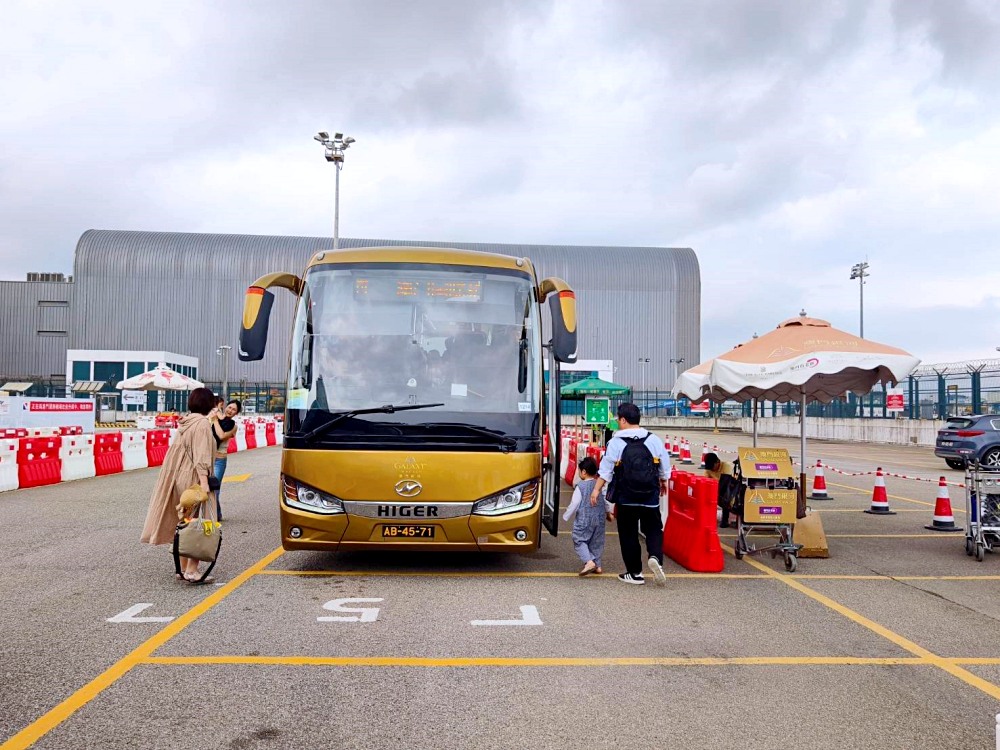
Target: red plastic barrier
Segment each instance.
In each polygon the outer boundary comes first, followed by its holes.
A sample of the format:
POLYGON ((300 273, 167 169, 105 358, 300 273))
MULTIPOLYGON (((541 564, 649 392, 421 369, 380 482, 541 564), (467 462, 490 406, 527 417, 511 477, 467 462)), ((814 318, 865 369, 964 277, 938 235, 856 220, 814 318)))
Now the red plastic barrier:
POLYGON ((61 445, 61 437, 26 437, 19 440, 17 460, 18 464, 18 479, 20 488, 35 487, 58 483, 61 481, 61 460, 58 455, 61 445))
POLYGON ((267 422, 265 425, 265 441, 267 446, 273 446, 277 444, 276 433, 276 422, 267 422))
POLYGON ((146 437, 146 449, 148 466, 151 467, 161 466, 169 448, 170 434, 168 429, 147 430, 146 437))
POLYGON ((0 439, 15 439, 27 437, 27 429, 23 428, 0 428, 0 439))
POLYGON ((569 446, 567 466, 564 478, 567 484, 572 485, 577 473, 578 451, 579 442, 575 439, 569 440, 569 446))
POLYGON ((227 454, 237 453, 238 449, 236 437, 230 439, 227 448, 227 454))
POLYGON ((254 449, 258 447, 256 435, 256 425, 251 422, 247 422, 245 425, 245 432, 247 447, 247 449, 254 449))
POLYGON ((95 471, 97 476, 101 476, 116 473, 123 472, 122 435, 121 431, 96 434, 94 447, 95 457, 95 471))
POLYGON ((155 427, 160 428, 178 428, 179 417, 175 415, 166 416, 158 415, 154 419, 155 427))
POLYGON ((679 478, 669 499, 669 511, 664 531, 663 553, 687 569, 696 572, 722 572, 724 565, 722 551, 718 535, 716 516, 718 482, 713 479, 688 475, 686 481, 679 478), (686 493, 680 490, 686 484, 686 493))
POLYGON ((74 436, 83 434, 83 430, 82 426, 64 426, 58 428, 60 436, 74 436))

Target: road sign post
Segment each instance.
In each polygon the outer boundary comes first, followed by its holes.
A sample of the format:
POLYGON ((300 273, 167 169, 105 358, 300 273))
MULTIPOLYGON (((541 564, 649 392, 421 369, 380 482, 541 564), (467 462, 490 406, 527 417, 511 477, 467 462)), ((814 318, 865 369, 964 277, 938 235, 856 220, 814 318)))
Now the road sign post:
POLYGON ((608 419, 610 404, 610 399, 606 397, 591 397, 589 396, 585 398, 585 423, 589 425, 599 425, 603 426, 607 423, 608 419))

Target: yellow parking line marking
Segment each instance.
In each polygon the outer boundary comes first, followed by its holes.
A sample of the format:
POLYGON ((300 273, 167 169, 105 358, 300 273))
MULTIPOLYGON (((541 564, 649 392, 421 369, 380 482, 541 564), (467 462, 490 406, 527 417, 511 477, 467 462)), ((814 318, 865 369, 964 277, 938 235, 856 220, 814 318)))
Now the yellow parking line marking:
MULTIPOLYGON (((856 508, 827 508, 823 506, 811 506, 813 511, 819 513, 864 513, 866 509, 856 508)), ((921 509, 905 508, 898 508, 893 511, 899 513, 924 513, 927 512, 921 509)))
POLYGON ((827 538, 922 538, 957 539, 962 539, 962 537, 940 532, 936 533, 890 534, 827 534, 827 538))
POLYGON ((810 574, 804 575, 793 573, 791 578, 806 578, 816 581, 1000 581, 1000 576, 896 576, 884 575, 880 576, 874 575, 814 575, 810 574))
POLYGON ((87 684, 2 744, 0 750, 11 750, 27 748, 64 722, 74 713, 124 676, 135 666, 144 662, 157 650, 199 617, 209 611, 245 582, 281 556, 284 549, 278 548, 205 598, 185 613, 178 617, 87 684))
POLYGON ((143 663, 158 665, 279 665, 286 666, 395 667, 589 667, 612 666, 756 666, 843 665, 933 665, 933 661, 918 657, 891 657, 881 658, 810 656, 786 657, 516 657, 326 657, 290 656, 221 656, 166 657, 150 657, 143 663))
MULTIPOLYGON (((989 695, 995 699, 1000 699, 1000 687, 937 655, 914 642, 807 586, 799 580, 784 575, 749 557, 744 557, 743 562, 783 582, 787 585, 847 618, 885 638, 896 645, 914 655, 930 661, 944 671, 989 695)), ((732 554, 732 548, 726 545, 725 549, 732 554)))
MULTIPOLYGON (((888 534, 826 534, 826 538, 879 538, 883 539, 900 538, 921 538, 960 539, 963 537, 948 533, 936 532, 938 533, 888 534)), ((754 532, 753 537, 765 537, 769 536, 777 538, 778 534, 771 532, 760 533, 754 532)), ((720 539, 736 539, 738 535, 732 534, 727 535, 719 535, 720 539)))
POLYGON ((229 476, 225 476, 222 481, 224 483, 241 483, 246 481, 253 475, 248 473, 249 474, 242 474, 229 476))
MULTIPOLYGON (((505 578, 509 577, 540 578, 560 578, 565 577, 580 578, 578 572, 507 572, 485 571, 478 572, 462 571, 408 571, 374 570, 368 571, 310 570, 304 571, 271 569, 260 571, 260 575, 309 576, 378 577, 449 577, 472 578, 505 578)), ((694 573, 667 573, 667 578, 728 578, 751 579, 768 578, 768 576, 760 574, 694 573)), ((589 575, 588 578, 614 578, 617 574, 609 573, 589 575)))
POLYGON ((1000 658, 980 657, 960 658, 951 658, 946 660, 954 664, 975 665, 1000 665, 1000 658))

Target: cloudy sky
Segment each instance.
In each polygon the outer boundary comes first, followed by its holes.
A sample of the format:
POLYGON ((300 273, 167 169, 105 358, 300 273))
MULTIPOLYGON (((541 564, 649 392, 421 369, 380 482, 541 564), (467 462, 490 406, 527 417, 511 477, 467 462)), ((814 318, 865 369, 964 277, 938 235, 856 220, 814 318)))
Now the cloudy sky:
POLYGON ((694 248, 702 266, 702 355, 710 357, 804 309, 850 331, 858 330, 859 284, 849 279, 851 265, 867 259, 871 275, 865 290, 865 334, 905 348, 929 363, 1000 356, 1000 5, 991 0, 818 1, 730 0, 306 1, 67 3, 61 0, 11 0, 0 36, 0 279, 20 279, 33 270, 71 272, 75 241, 88 228, 302 235, 332 235, 333 172, 311 136, 319 129, 355 136, 342 177, 341 235, 483 242, 682 246, 694 248))

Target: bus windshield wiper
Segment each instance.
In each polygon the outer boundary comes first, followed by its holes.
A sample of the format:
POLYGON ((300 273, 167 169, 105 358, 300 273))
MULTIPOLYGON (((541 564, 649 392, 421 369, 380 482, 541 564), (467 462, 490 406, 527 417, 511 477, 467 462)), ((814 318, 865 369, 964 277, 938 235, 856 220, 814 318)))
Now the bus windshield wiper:
POLYGON ((420 426, 431 428, 457 428, 466 430, 473 433, 490 437, 498 441, 502 446, 513 448, 517 446, 517 438, 509 436, 500 431, 492 430, 482 426, 456 422, 421 422, 420 426))
POLYGON ((307 433, 300 435, 292 434, 291 437, 300 437, 305 441, 326 433, 336 424, 345 419, 363 414, 382 413, 390 413, 441 406, 445 403, 429 403, 423 404, 394 405, 390 404, 374 407, 338 412, 331 412, 332 419, 324 423, 307 433))

